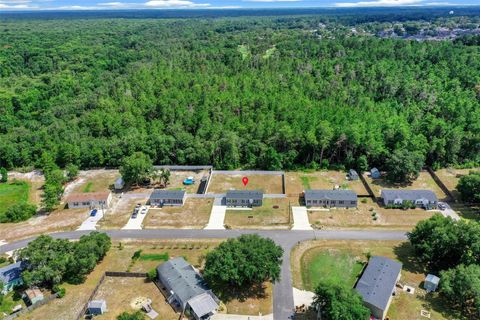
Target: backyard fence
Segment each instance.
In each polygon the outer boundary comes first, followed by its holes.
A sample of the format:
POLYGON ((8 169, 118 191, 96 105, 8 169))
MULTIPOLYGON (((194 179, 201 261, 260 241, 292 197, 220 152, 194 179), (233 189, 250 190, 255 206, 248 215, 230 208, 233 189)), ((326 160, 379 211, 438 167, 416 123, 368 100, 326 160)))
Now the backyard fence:
POLYGON ((136 272, 114 272, 106 271, 105 274, 105 276, 110 277, 126 277, 141 278, 145 278, 147 277, 147 273, 136 272))
POLYGON ((376 202, 378 201, 378 200, 370 186, 364 177, 362 173, 358 175, 360 176, 359 177, 364 186, 368 193, 371 198, 376 202))
POLYGON ((456 201, 455 197, 453 195, 443 182, 440 179, 436 174, 431 167, 426 167, 426 170, 430 175, 435 182, 442 190, 448 197, 450 201, 456 201))

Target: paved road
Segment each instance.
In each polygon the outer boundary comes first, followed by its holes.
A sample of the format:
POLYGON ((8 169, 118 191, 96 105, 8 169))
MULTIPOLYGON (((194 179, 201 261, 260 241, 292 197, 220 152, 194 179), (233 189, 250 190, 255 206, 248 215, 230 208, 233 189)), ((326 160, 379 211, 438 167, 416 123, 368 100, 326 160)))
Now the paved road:
MULTIPOLYGON (((347 240, 406 240, 406 235, 404 231, 330 231, 321 231, 317 230, 307 231, 285 230, 208 230, 171 229, 167 230, 114 230, 104 231, 113 239, 186 239, 197 238, 201 239, 212 238, 232 238, 237 237, 243 234, 258 234, 264 237, 268 237, 272 239, 284 249, 284 254, 281 273, 281 279, 274 284, 273 297, 274 301, 273 306, 274 319, 284 320, 293 318, 294 312, 294 307, 293 292, 290 261, 290 252, 295 244, 305 240, 316 239, 347 240)), ((26 245, 35 238, 30 238, 0 246, 0 254, 27 246, 26 245)), ((62 232, 51 234, 54 238, 69 239, 74 240, 85 234, 87 234, 91 231, 72 231, 70 232, 62 232)))

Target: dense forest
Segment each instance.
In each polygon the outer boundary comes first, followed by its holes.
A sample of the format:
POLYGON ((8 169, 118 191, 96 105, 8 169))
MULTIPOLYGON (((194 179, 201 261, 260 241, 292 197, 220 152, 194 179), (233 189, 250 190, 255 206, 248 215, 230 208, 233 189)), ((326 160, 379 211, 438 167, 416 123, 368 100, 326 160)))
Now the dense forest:
POLYGON ((394 155, 398 159, 407 159, 411 154, 415 161, 435 166, 480 164, 480 40, 470 36, 467 41, 413 41, 347 33, 353 25, 367 21, 358 17, 337 19, 319 14, 307 16, 228 17, 177 19, 78 18, 73 19, 19 18, 12 17, 0 19, 0 166, 13 168, 37 166, 43 153, 48 152, 61 168, 72 163, 84 168, 119 165, 123 158, 138 151, 145 153, 157 164, 212 164, 218 168, 260 168, 271 169, 326 166, 365 167, 366 163, 383 168, 386 159, 394 155), (321 37, 315 30, 325 23, 330 31, 328 37, 321 37))

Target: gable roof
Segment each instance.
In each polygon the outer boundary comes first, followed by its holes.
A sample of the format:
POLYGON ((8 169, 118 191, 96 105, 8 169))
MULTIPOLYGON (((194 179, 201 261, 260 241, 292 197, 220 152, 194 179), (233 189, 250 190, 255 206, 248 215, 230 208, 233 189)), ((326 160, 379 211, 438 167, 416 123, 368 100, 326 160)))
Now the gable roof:
POLYGON ((79 193, 75 193, 68 196, 66 201, 67 203, 74 202, 79 202, 100 201, 107 201, 109 196, 110 196, 110 191, 106 191, 108 192, 95 192, 79 193))
POLYGON ((18 263, 11 264, 4 267, 0 268, 0 281, 1 281, 5 284, 9 283, 18 279, 21 277, 21 273, 25 267, 25 263, 21 262, 16 262, 18 263))
POLYGON ((308 200, 314 199, 319 200, 324 200, 347 201, 357 201, 357 194, 351 190, 343 190, 305 190, 305 199, 308 200))
POLYGON ((87 308, 96 309, 105 309, 106 307, 106 301, 104 300, 93 300, 89 302, 87 308))
POLYGON ((185 195, 185 190, 171 190, 159 189, 155 189, 152 193, 150 197, 150 199, 183 199, 185 195))
MULTIPOLYGON (((204 294, 205 293, 209 293, 209 295, 214 295, 209 290, 204 280, 199 273, 197 273, 193 267, 185 261, 185 259, 181 257, 177 257, 162 264, 157 267, 158 277, 167 288, 175 293, 175 294, 183 308, 194 298, 204 294)), ((192 300, 195 303, 199 303, 198 297, 197 300, 192 300)), ((213 310, 217 308, 218 304, 216 306, 213 310)))
POLYGON ((259 190, 228 190, 226 194, 226 198, 229 199, 245 199, 262 200, 263 198, 263 191, 259 190))
POLYGON ((378 308, 385 311, 387 307, 402 267, 402 264, 398 262, 385 257, 377 256, 373 256, 370 260, 361 277, 357 283, 355 289, 362 297, 365 302, 378 308))
POLYGON ((381 190, 381 196, 385 202, 392 201, 396 199, 400 199, 404 200, 413 201, 420 199, 426 199, 432 202, 437 202, 437 196, 430 190, 381 190))
POLYGON ((218 304, 212 296, 212 295, 206 292, 193 298, 188 301, 188 303, 190 307, 199 318, 203 317, 205 315, 210 314, 210 313, 218 308, 218 304))
POLYGON ((349 170, 349 175, 352 176, 358 176, 358 174, 356 170, 352 169, 349 170))

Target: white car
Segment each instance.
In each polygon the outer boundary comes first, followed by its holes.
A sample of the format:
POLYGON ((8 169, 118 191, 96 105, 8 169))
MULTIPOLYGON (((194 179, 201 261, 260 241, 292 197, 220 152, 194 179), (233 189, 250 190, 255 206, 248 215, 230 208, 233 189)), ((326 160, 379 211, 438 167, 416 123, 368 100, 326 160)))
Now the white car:
POLYGON ((147 209, 148 208, 144 207, 142 208, 140 213, 142 214, 146 214, 147 213, 147 209))

